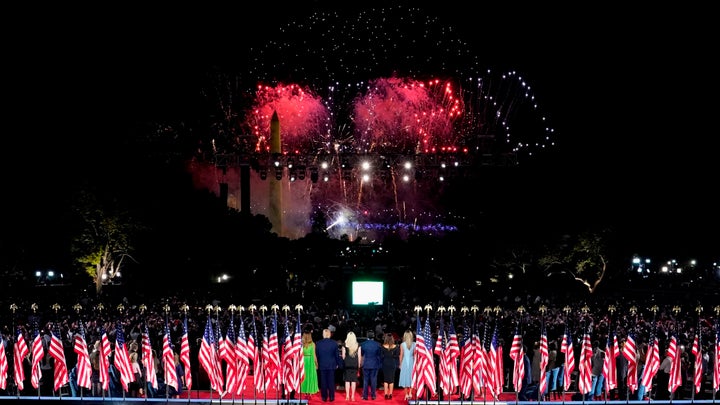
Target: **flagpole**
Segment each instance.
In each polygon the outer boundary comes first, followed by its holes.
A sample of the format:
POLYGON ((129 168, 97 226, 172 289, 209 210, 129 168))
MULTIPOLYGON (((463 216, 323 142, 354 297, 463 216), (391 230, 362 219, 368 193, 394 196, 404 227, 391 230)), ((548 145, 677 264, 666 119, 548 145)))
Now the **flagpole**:
MULTIPOLYGON (((487 342, 489 332, 490 312, 493 310, 488 306, 483 309, 483 313, 485 314, 484 322, 483 341, 482 339, 483 351, 480 353, 485 356, 485 362, 487 370, 491 370, 487 364, 488 360, 489 360, 487 348, 489 346, 487 342)), ((488 383, 494 380, 489 378, 490 381, 484 381, 483 388, 481 392, 483 396, 483 404, 486 404, 487 401, 488 383)), ((492 398, 493 402, 495 402, 494 387, 490 391, 492 398)))
MULTIPOLYGON (((695 309, 697 313, 697 321, 696 332, 698 347, 698 352, 694 355, 697 357, 701 357, 701 350, 702 346, 701 335, 702 337, 701 330, 700 319, 703 308, 702 306, 698 305, 695 309)), ((693 383, 691 389, 691 402, 694 402, 696 393, 695 376, 698 372, 697 367, 698 362, 696 358, 694 364, 697 366, 693 368, 693 383)), ((701 388, 702 386, 702 375, 701 377, 701 388)))
POLYGON ((266 346, 269 342, 269 338, 267 335, 266 316, 267 306, 261 305, 259 308, 262 314, 263 336, 261 347, 261 349, 259 352, 259 356, 263 365, 262 368, 263 379, 262 380, 263 400, 266 404, 267 400, 267 387, 268 389, 267 375, 265 372, 266 367, 265 367, 263 355, 263 351, 267 350, 266 346))
MULTIPOLYGON (((566 395, 565 388, 566 382, 565 375, 565 371, 568 365, 567 362, 567 355, 568 357, 567 350, 573 350, 572 345, 571 346, 566 348, 566 352, 564 357, 563 372, 563 385, 561 391, 562 403, 565 404, 565 399, 566 395)), ((567 337, 569 314, 571 311, 571 307, 567 305, 563 308, 563 312, 565 312, 565 333, 567 337)), ((569 383, 568 386, 569 388, 569 383)))
MULTIPOLYGON (((38 329, 38 326, 36 313, 38 306, 36 303, 32 303, 31 308, 33 312, 33 318, 32 323, 35 331, 38 329)), ((34 342, 36 337, 34 335, 30 346, 31 350, 31 366, 33 362, 34 364, 34 359, 35 355, 34 350, 34 342)), ((39 363, 31 368, 31 382, 34 374, 35 376, 39 370, 40 364, 39 363)), ((38 380, 38 384, 37 388, 38 400, 41 397, 39 379, 38 380)))
MULTIPOLYGON (((610 342, 610 338, 612 331, 612 316, 616 309, 615 305, 609 305, 608 308, 609 315, 608 322, 608 349, 610 344, 615 344, 610 342)), ((605 379, 606 379, 605 383, 606 387, 605 394, 605 402, 607 404, 610 390, 610 385, 608 379, 608 377, 612 377, 608 374, 605 379)), ((612 355, 610 359, 608 360, 608 364, 612 364, 609 362, 615 362, 615 353, 614 352, 610 353, 605 353, 606 359, 608 355, 612 355)), ((616 368, 611 366, 608 369, 610 373, 616 373, 616 368)))
MULTIPOLYGON (((504 376, 504 363, 502 356, 502 345, 498 344, 495 348, 495 357, 503 366, 498 368, 498 366, 502 365, 496 362, 493 365, 493 370, 495 374, 492 380, 495 385, 494 388, 493 404, 499 400, 500 396, 503 392, 504 381, 501 382, 500 376, 504 376)), ((492 308, 495 315, 494 322, 493 339, 497 339, 497 333, 500 329, 500 323, 502 319, 501 314, 502 309, 499 305, 492 308)), ((493 345, 493 341, 491 339, 491 345, 493 345)))
MULTIPOLYGON (((541 378, 541 381, 538 382, 538 404, 542 403, 542 401, 544 394, 544 390, 539 390, 540 386, 544 385, 544 388, 549 390, 549 384, 547 384, 547 369, 544 374, 543 371, 547 366, 546 364, 540 371, 541 378)), ((546 335, 545 330, 544 318, 547 308, 544 304, 539 307, 540 316, 541 344, 542 342, 543 335, 546 335)), ((547 342, 547 336, 545 336, 545 342, 547 342)), ((543 356, 542 350, 540 355, 543 356)))
POLYGON ((471 364, 471 373, 470 377, 471 391, 471 398, 473 398, 477 395, 483 395, 483 403, 485 403, 485 399, 482 390, 479 392, 474 392, 475 386, 474 382, 474 378, 475 370, 477 366, 475 363, 475 353, 477 349, 475 346, 475 341, 473 335, 477 332, 476 328, 477 328, 476 322, 477 318, 477 314, 479 307, 475 305, 471 306, 472 316, 472 330, 470 338, 470 344, 472 349, 471 364))
POLYGON ((252 335, 254 335, 253 342, 254 347, 253 348, 253 359, 252 363, 253 371, 253 394, 254 404, 257 405, 257 388, 255 384, 255 370, 257 367, 255 363, 259 360, 255 358, 255 353, 257 353, 257 342, 254 340, 257 339, 257 324, 256 326, 254 311, 256 307, 253 303, 247 307, 250 312, 253 329, 251 332, 252 335))
MULTIPOLYGON (((639 383, 640 385, 637 367, 637 348, 633 351, 636 353, 635 358, 635 369, 633 370, 636 376, 636 379, 638 379, 636 391, 639 390, 639 383)), ((634 316, 634 325, 637 326, 637 309, 634 305, 629 308, 630 315, 634 316)), ((630 399, 630 387, 627 383, 628 376, 626 376, 626 403, 629 403, 630 399)), ((628 339, 626 339, 626 346, 628 343, 628 339)), ((628 333, 632 332, 632 329, 628 332, 628 333)), ((628 368, 628 374, 630 371, 628 368)))
MULTIPOLYGON (((62 307, 57 303, 54 304, 50 306, 55 312, 55 318, 53 326, 51 330, 50 329, 50 334, 53 335, 53 331, 58 324, 59 326, 58 314, 58 310, 62 307)), ((53 368, 53 375, 55 375, 55 369, 57 366, 56 361, 54 361, 53 368)), ((55 383, 55 379, 53 379, 53 398, 55 395, 55 391, 56 391, 54 387, 55 383)), ((62 396, 61 391, 60 393, 58 388, 58 396, 60 400, 62 400, 62 396)), ((62 340, 62 336, 58 336, 61 338, 62 340)), ((58 329, 59 331, 59 327, 58 325, 58 329)))

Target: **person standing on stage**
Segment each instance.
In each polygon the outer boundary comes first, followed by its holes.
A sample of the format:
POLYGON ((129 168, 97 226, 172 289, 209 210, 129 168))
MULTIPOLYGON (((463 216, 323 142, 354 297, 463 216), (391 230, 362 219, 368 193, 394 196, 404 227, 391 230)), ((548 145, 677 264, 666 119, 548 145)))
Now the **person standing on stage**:
POLYGON ((347 333, 347 336, 341 354, 344 361, 344 376, 346 397, 346 401, 355 401, 355 393, 359 379, 359 368, 362 358, 362 352, 357 341, 355 333, 351 331, 347 333))
POLYGON ((408 400, 412 399, 412 372, 414 365, 414 360, 415 340, 414 333, 410 330, 406 330, 403 336, 403 343, 401 344, 400 361, 400 372, 398 386, 404 388, 405 394, 404 399, 408 400))
POLYGON ((363 355, 361 367, 363 376, 363 383, 362 400, 368 400, 368 398, 376 400, 378 372, 382 364, 382 347, 378 341, 374 339, 374 335, 368 335, 369 339, 362 343, 361 348, 363 355))
POLYGON ((315 346, 312 337, 312 333, 309 331, 305 331, 302 335, 302 340, 303 364, 305 376, 301 384, 300 392, 310 395, 317 393, 319 391, 318 382, 318 376, 317 371, 318 367, 318 363, 316 355, 315 346))
POLYGON ((335 372, 342 361, 340 354, 340 349, 338 343, 330 337, 332 334, 330 329, 325 328, 322 333, 323 338, 316 343, 316 355, 318 363, 318 374, 321 397, 324 402, 330 401, 334 401, 335 397, 335 372))

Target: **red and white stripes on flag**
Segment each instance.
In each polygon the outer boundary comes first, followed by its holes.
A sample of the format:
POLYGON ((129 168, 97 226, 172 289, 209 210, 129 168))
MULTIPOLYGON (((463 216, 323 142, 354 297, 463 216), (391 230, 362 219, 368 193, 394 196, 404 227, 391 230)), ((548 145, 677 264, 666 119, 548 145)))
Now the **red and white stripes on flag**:
POLYGON ((45 354, 41 336, 38 329, 37 325, 35 325, 34 332, 33 331, 34 337, 32 344, 31 378, 31 383, 34 388, 39 388, 42 373, 40 369, 40 363, 45 354))
POLYGON ((627 385, 630 392, 635 392, 638 388, 637 352, 634 332, 629 332, 622 350, 622 354, 628 362, 627 381, 627 385))
POLYGON ((295 358, 294 365, 295 368, 293 377, 295 385, 295 391, 300 392, 302 383, 305 378, 304 359, 302 338, 301 319, 300 313, 298 310, 296 321, 296 325, 293 343, 293 350, 295 358))
POLYGON ((249 375, 250 363, 253 353, 249 350, 246 336, 244 322, 241 314, 239 318, 240 322, 235 347, 237 363, 237 376, 238 382, 237 389, 235 393, 237 395, 241 395, 245 391, 247 376, 249 375))
POLYGON ((648 344, 645 363, 641 380, 641 384, 646 387, 649 392, 652 387, 652 380, 659 369, 660 361, 658 343, 653 334, 651 334, 648 344))
POLYGON ((415 389, 418 398, 422 397, 426 389, 432 395, 436 395, 436 376, 433 355, 431 348, 432 340, 429 316, 425 319, 425 326, 421 329, 419 316, 418 314, 416 329, 416 356, 412 376, 412 385, 415 389))
POLYGON ((54 323, 54 330, 51 331, 51 339, 48 351, 50 356, 54 359, 54 390, 57 390, 61 387, 69 382, 69 377, 65 355, 60 333, 59 325, 54 323))
POLYGON ((109 371, 109 366, 111 351, 111 345, 109 341, 107 333, 103 326, 101 328, 100 348, 99 365, 99 379, 101 386, 103 390, 109 390, 109 384, 110 380, 109 371))
POLYGON ((79 328, 74 337, 74 349, 73 349, 77 356, 76 367, 77 383, 79 387, 83 387, 91 390, 91 376, 92 370, 89 358, 89 354, 87 344, 84 335, 85 335, 84 328, 82 321, 79 321, 79 328))
POLYGON ((270 333, 264 335, 262 349, 262 357, 264 365, 265 379, 265 387, 264 388, 265 392, 279 388, 280 368, 279 346, 277 330, 277 315, 275 314, 271 317, 270 326, 270 333))
POLYGON ((589 394, 592 390, 592 362, 593 352, 591 338, 589 332, 586 331, 583 335, 583 339, 581 345, 581 349, 579 363, 579 372, 578 389, 581 394, 589 394))
POLYGON ((679 352, 679 348, 677 342, 677 337, 673 335, 668 346, 668 350, 667 353, 671 360, 671 365, 668 386, 668 392, 673 393, 682 385, 681 368, 681 356, 679 352))
POLYGON ((513 374, 513 385, 517 393, 521 391, 526 370, 525 371, 524 354, 525 356, 522 337, 518 329, 516 329, 509 354, 510 358, 514 361, 513 374))
POLYGON ((170 329, 166 321, 163 336, 163 341, 162 360, 164 372, 164 380, 166 385, 173 387, 178 391, 180 386, 179 383, 176 368, 174 357, 174 353, 171 341, 170 329))
POLYGON ((4 391, 7 387, 7 382, 8 370, 9 366, 6 353, 6 345, 5 340, 0 333, 0 389, 4 391))
POLYGON ((294 391, 299 391, 300 385, 297 381, 297 377, 295 363, 297 360, 297 356, 295 352, 295 347, 293 340, 293 336, 289 326, 289 321, 286 315, 284 325, 284 341, 282 349, 281 362, 282 366, 281 371, 282 384, 286 395, 294 391))
POLYGON ((561 352, 565 354, 565 360, 563 370, 563 391, 568 391, 570 387, 571 383, 571 376, 575 369, 574 345, 571 333, 566 326, 561 345, 561 352))
MULTIPOLYGON (((25 373, 23 363, 24 359, 29 355, 29 350, 22 331, 18 326, 16 338, 13 350, 14 352, 14 377, 18 392, 22 391, 24 388, 25 373)), ((89 380, 89 373, 88 378, 89 380)))
POLYGON ((700 340, 700 336, 696 333, 693 343, 691 352, 694 357, 694 365, 693 386, 695 389, 695 393, 699 393, 701 389, 702 381, 702 345, 700 340))
MULTIPOLYGON (((434 349, 434 354, 438 356, 439 361, 440 383, 440 387, 446 397, 449 397, 454 391, 458 384, 457 370, 456 366, 457 354, 459 354, 459 347, 455 353, 450 351, 449 346, 449 338, 445 333, 443 320, 441 317, 438 335, 434 349)), ((456 345, 457 343, 457 337, 455 336, 456 345)))
POLYGON ((235 346, 236 340, 235 338, 233 316, 231 314, 230 323, 225 338, 221 340, 219 352, 220 360, 224 361, 226 366, 225 379, 225 391, 233 396, 237 391, 238 382, 237 377, 237 358, 235 346))
POLYGON ((125 336, 122 323, 119 319, 116 323, 116 330, 115 353, 113 363, 120 373, 120 380, 124 391, 129 391, 129 384, 135 380, 135 378, 129 358, 129 353, 125 341, 125 336))
POLYGON ((460 351, 458 339, 454 324, 452 314, 450 317, 447 345, 445 350, 449 368, 451 373, 451 384, 454 391, 459 385, 458 369, 457 368, 460 351))
POLYGON ((546 392, 547 388, 547 376, 546 378, 547 371, 546 369, 548 365, 549 359, 549 352, 547 334, 546 330, 543 325, 541 333, 539 351, 540 349, 540 360, 539 369, 540 367, 539 386, 538 393, 540 399, 546 392))
POLYGON ((251 358, 253 370, 253 381, 256 392, 263 392, 265 386, 264 381, 265 374, 262 365, 262 357, 258 346, 259 336, 257 328, 257 323, 253 314, 252 319, 252 329, 248 338, 248 349, 252 354, 251 358))
POLYGON ((208 316, 205 329, 201 343, 198 356, 200 365, 207 374, 209 379, 211 388, 219 393, 223 394, 223 387, 222 374, 216 348, 215 339, 211 323, 211 319, 209 315, 208 316))
POLYGON ((149 332, 147 325, 145 325, 142 335, 141 350, 142 357, 141 358, 142 365, 145 370, 147 384, 148 382, 152 388, 158 389, 157 373, 156 375, 155 362, 153 356, 149 332))
POLYGON ((471 346, 472 360, 471 381, 474 392, 480 394, 484 384, 483 373, 487 371, 483 368, 488 365, 483 364, 485 358, 484 356, 482 343, 477 325, 476 324, 471 336, 472 342, 471 346))
POLYGON ((491 363, 494 364, 494 376, 493 380, 495 388, 494 391, 498 396, 502 393, 504 384, 504 366, 503 347, 499 344, 498 335, 498 327, 496 324, 495 326, 490 348, 490 355, 491 363))
POLYGON ((185 377, 185 385, 189 392, 192 386, 192 370, 190 360, 190 352, 189 339, 187 325, 187 317, 186 315, 183 321, 183 334, 181 338, 180 359, 184 367, 185 377))
POLYGON ((616 358, 619 354, 619 351, 616 333, 612 332, 608 337, 605 349, 605 356, 603 360, 603 367, 602 372, 605 379, 605 391, 608 393, 617 386, 616 358))
POLYGON ((460 361, 460 393, 465 398, 469 398, 472 393, 472 382, 473 356, 472 339, 470 327, 465 323, 462 344, 460 350, 461 354, 460 361))

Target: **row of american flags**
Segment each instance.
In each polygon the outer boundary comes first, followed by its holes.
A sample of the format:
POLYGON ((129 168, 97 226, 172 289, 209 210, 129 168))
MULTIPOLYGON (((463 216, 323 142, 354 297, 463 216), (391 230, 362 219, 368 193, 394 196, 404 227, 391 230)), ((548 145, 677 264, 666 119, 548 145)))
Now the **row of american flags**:
MULTIPOLYGON (((207 374, 211 389, 223 395, 242 396, 250 380, 256 393, 266 393, 274 389, 286 393, 299 392, 304 375, 301 334, 301 316, 299 312, 293 322, 286 316, 280 321, 276 313, 245 326, 242 316, 237 326, 232 315, 223 332, 221 322, 208 314, 197 354, 198 366, 207 374)), ((423 325, 420 315, 416 317, 416 348, 412 384, 417 396, 458 393, 466 398, 484 391, 495 399, 504 391, 505 375, 503 348, 498 321, 493 325, 464 321, 461 335, 456 332, 453 316, 434 319, 428 314, 423 325)), ((50 332, 50 340, 46 350, 37 324, 32 331, 30 345, 19 326, 13 340, 0 336, 0 389, 6 389, 9 375, 8 355, 13 359, 13 378, 20 393, 28 377, 33 388, 39 388, 41 375, 40 364, 46 353, 54 360, 53 387, 55 391, 69 382, 68 368, 58 323, 54 323, 50 332), (30 375, 26 377, 23 363, 30 360, 30 375), (7 350, 12 343, 12 354, 7 350)), ((661 362, 660 342, 653 332, 647 337, 644 365, 640 370, 638 336, 632 330, 626 334, 624 347, 620 350, 617 332, 608 329, 604 350, 603 374, 607 391, 618 387, 615 359, 622 355, 628 362, 627 386, 633 393, 641 386, 651 387, 661 362)), ((569 391, 573 373, 578 370, 577 390, 585 395, 591 391, 592 328, 584 328, 577 344, 571 330, 566 326, 562 336, 560 351, 564 353, 563 390, 569 391)), ((126 393, 134 380, 123 323, 118 320, 115 324, 114 343, 108 336, 108 331, 100 328, 100 382, 104 390, 108 390, 110 361, 118 369, 122 386, 126 393)), ((512 337, 508 358, 513 362, 509 368, 510 384, 517 393, 522 389, 526 373, 523 357, 528 355, 519 323, 512 337)), ((82 321, 73 335, 73 351, 77 356, 76 368, 78 386, 90 389, 92 371, 84 327, 82 321)), ((179 388, 180 383, 175 372, 174 351, 169 325, 166 320, 162 340, 162 375, 167 385, 179 388)), ((141 364, 145 369, 149 384, 156 389, 158 384, 150 335, 145 325, 141 338, 141 364)), ((667 343, 667 354, 672 360, 669 387, 660 387, 673 393, 681 384, 679 345, 677 334, 672 334, 667 343)), ((189 391, 192 387, 191 349, 186 316, 183 321, 179 355, 184 370, 185 386, 189 391)), ((695 334, 691 349, 693 360, 693 388, 696 393, 701 390, 703 345, 700 334, 695 334)), ((711 357, 712 387, 716 393, 720 388, 720 327, 716 320, 711 357)), ((548 358, 548 340, 546 328, 542 324, 539 337, 527 336, 540 342, 540 393, 547 392, 546 369, 548 358)))
MULTIPOLYGON (((26 379, 24 361, 30 360, 30 385, 39 391, 42 374, 41 363, 47 354, 53 359, 53 390, 57 391, 70 382, 69 368, 61 335, 59 323, 54 322, 49 333, 49 343, 46 348, 36 322, 30 335, 32 340, 28 343, 21 327, 17 327, 14 340, 9 340, 0 335, 0 389, 4 390, 8 388, 9 369, 8 358, 8 346, 12 342, 13 372, 12 377, 18 394, 25 389, 26 379)), ((122 387, 125 392, 129 391, 130 384, 136 380, 130 361, 129 349, 125 336, 123 323, 118 320, 115 325, 115 340, 111 342, 103 326, 100 330, 98 379, 103 390, 108 392, 110 381, 110 363, 118 370, 122 387)), ((91 376, 93 371, 83 322, 79 322, 78 330, 73 334, 72 350, 76 355, 76 377, 78 386, 91 390, 92 386, 91 376)), ((173 346, 169 327, 166 321, 162 341, 162 362, 164 382, 178 390, 179 384, 176 372, 173 346)), ((141 351, 142 364, 145 369, 149 384, 157 390, 158 384, 149 332, 146 326, 141 338, 142 342, 141 351)), ((180 352, 180 357, 188 372, 190 371, 188 335, 185 327, 180 352)), ((189 373, 185 376, 187 384, 191 384, 191 377, 189 373)))

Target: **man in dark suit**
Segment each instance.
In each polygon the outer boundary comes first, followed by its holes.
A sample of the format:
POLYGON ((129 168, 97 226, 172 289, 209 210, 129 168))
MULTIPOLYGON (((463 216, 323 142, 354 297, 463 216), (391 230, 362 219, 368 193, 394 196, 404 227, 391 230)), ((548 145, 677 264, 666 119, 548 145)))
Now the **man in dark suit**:
POLYGON ((361 347, 362 359, 363 388, 362 395, 362 399, 367 400, 369 396, 372 400, 376 400, 377 383, 378 371, 382 365, 382 347, 378 341, 374 339, 374 335, 368 335, 369 339, 362 343, 361 347))
POLYGON ((341 360, 339 345, 335 340, 331 339, 331 333, 330 329, 324 329, 322 333, 324 337, 316 343, 316 355, 318 363, 318 371, 319 385, 322 401, 334 401, 335 397, 335 372, 341 360))

